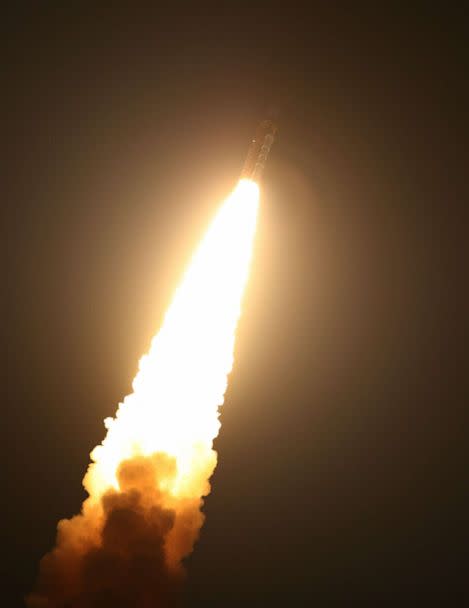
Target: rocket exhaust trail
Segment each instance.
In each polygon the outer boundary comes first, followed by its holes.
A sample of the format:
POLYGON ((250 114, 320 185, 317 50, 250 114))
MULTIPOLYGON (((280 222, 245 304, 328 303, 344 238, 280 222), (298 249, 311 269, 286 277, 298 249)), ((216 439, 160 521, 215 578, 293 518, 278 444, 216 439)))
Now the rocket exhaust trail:
POLYGON ((243 292, 248 275, 257 215, 259 191, 255 181, 242 179, 232 194, 222 205, 191 261, 149 351, 140 361, 132 392, 119 406, 115 417, 106 419, 107 436, 92 452, 91 463, 82 483, 89 494, 78 516, 59 522, 55 548, 42 559, 36 589, 27 599, 29 608, 95 608, 99 607, 144 608, 173 605, 183 573, 182 560, 191 552, 203 522, 202 506, 204 497, 210 492, 209 480, 216 466, 217 456, 212 444, 220 429, 219 414, 233 362, 235 335, 243 292))

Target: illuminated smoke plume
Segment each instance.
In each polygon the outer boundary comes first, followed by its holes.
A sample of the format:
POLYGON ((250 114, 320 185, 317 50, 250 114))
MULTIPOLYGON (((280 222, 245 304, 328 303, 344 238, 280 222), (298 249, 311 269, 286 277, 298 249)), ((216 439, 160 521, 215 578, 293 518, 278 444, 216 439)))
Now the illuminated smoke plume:
POLYGON ((210 492, 209 480, 218 460, 212 445, 220 427, 218 408, 223 402, 228 376, 232 368, 236 326, 240 313, 241 300, 248 274, 258 207, 258 186, 244 179, 222 206, 193 257, 147 355, 142 356, 131 394, 120 404, 115 417, 106 419, 107 436, 92 452, 90 465, 83 481, 88 494, 79 515, 59 522, 55 548, 42 559, 36 590, 27 599, 29 608, 154 608, 173 605, 184 573, 182 559, 191 552, 204 519, 201 509, 204 497, 210 492))

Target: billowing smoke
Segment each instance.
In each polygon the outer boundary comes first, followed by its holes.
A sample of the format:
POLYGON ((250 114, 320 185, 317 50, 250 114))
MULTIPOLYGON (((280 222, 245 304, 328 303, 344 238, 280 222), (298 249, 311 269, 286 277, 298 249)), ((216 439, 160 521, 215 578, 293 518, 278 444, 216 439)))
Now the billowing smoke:
POLYGON ((36 590, 26 599, 30 608, 151 608, 175 606, 184 576, 183 560, 192 550, 204 520, 202 512, 203 499, 210 491, 209 480, 216 465, 217 456, 212 446, 220 428, 218 408, 223 402, 228 376, 232 368, 236 326, 240 313, 241 300, 248 274, 258 207, 258 189, 255 183, 244 180, 222 206, 192 260, 148 354, 141 359, 133 390, 120 405, 115 417, 105 420, 107 436, 91 453, 92 461, 83 482, 89 495, 78 516, 59 522, 55 548, 42 559, 36 590))
POLYGON ((31 607, 51 606, 76 608, 169 606, 175 603, 183 569, 169 567, 165 556, 166 546, 171 536, 189 551, 197 536, 202 520, 199 501, 187 504, 181 517, 177 517, 174 510, 165 507, 162 486, 174 477, 176 465, 174 460, 162 453, 121 462, 117 474, 119 490, 109 489, 101 498, 99 508, 85 509, 83 513, 71 519, 61 521, 58 528, 57 547, 43 558, 37 589, 28 602, 31 607))

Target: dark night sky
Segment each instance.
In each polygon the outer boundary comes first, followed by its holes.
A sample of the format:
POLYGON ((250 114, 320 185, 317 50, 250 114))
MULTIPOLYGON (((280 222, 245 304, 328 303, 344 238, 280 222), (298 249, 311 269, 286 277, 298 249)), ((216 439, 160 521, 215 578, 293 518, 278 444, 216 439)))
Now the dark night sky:
POLYGON ((103 438, 103 420, 129 390, 139 356, 147 349, 188 258, 216 207, 235 184, 256 121, 273 109, 279 117, 279 136, 266 171, 255 259, 238 335, 236 363, 222 416, 223 427, 217 443, 220 459, 206 507, 207 521, 188 565, 187 606, 265 606, 277 598, 283 606, 377 605, 414 606, 435 595, 443 605, 462 605, 452 597, 463 591, 463 563, 458 554, 463 525, 457 499, 464 477, 454 405, 459 404, 449 341, 460 329, 453 316, 447 269, 451 250, 459 246, 449 233, 458 220, 454 187, 459 171, 456 141, 461 125, 464 38, 459 16, 418 11, 333 13, 242 9, 230 13, 175 10, 174 14, 134 7, 95 9, 93 13, 25 8, 6 20, 8 51, 7 169, 13 188, 6 199, 6 398, 3 409, 4 526, 2 590, 9 606, 20 606, 36 575, 38 560, 53 544, 57 519, 77 513, 83 498, 81 483, 90 450, 103 438))

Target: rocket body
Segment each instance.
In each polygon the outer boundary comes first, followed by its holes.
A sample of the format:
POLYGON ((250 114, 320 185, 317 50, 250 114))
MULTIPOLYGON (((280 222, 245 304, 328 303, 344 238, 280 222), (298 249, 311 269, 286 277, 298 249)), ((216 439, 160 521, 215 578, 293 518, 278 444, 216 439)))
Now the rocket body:
POLYGON ((277 128, 275 124, 269 120, 264 120, 259 125, 254 138, 251 142, 243 169, 241 174, 241 178, 249 179, 258 182, 261 177, 272 145, 274 141, 277 128))

